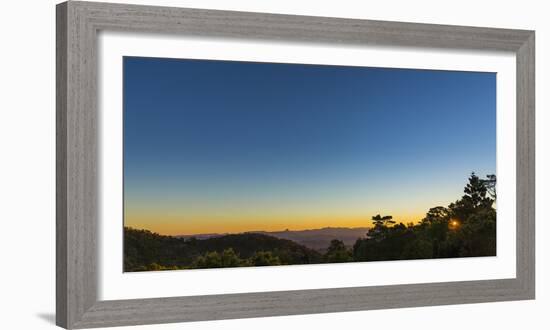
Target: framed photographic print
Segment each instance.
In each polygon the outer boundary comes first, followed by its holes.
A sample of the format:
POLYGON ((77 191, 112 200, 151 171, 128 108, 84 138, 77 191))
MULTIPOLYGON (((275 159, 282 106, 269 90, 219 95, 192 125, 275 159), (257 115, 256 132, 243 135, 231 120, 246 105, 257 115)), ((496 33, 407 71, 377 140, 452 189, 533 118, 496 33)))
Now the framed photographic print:
POLYGON ((57 6, 57 321, 65 329, 330 312, 528 299, 535 299, 534 236, 534 31, 313 17, 70 1, 57 6))

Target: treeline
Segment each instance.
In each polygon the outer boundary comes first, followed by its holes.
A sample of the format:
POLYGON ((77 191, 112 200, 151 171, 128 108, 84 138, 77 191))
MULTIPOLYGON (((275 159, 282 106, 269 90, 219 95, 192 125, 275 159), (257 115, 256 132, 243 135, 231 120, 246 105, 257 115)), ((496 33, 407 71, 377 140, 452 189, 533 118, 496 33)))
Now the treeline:
POLYGON ((262 234, 254 233, 232 234, 205 239, 188 238, 188 239, 160 235, 146 230, 138 230, 130 228, 124 228, 124 271, 137 271, 175 269, 210 268, 302 264, 321 263, 322 255, 318 252, 289 240, 274 237, 262 234))
POLYGON ((396 223, 390 215, 385 216, 377 215, 372 217, 373 225, 364 238, 359 238, 352 247, 347 247, 341 240, 332 240, 326 252, 322 254, 292 241, 254 233, 233 234, 201 240, 193 238, 187 239, 161 235, 144 230, 124 228, 124 270, 129 271, 258 266, 392 260, 488 256, 496 256, 496 177, 489 174, 485 180, 472 173, 465 188, 463 197, 447 207, 438 206, 430 209, 422 220, 416 224, 396 223))
POLYGON ((417 224, 396 224, 390 216, 382 216, 378 215, 372 218, 374 226, 368 233, 368 237, 357 240, 353 247, 353 261, 370 261, 416 259, 465 257, 488 256, 496 256, 496 210, 494 206, 496 202, 496 175, 488 175, 486 179, 482 179, 472 173, 464 190, 464 194, 461 199, 445 207, 438 206, 430 209, 424 218, 417 224))

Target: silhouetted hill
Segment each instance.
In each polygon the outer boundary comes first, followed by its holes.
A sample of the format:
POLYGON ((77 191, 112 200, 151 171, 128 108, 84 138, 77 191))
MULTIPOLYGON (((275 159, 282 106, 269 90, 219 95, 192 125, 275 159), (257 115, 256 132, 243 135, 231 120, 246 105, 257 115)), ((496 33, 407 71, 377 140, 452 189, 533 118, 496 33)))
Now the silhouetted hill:
POLYGON ((259 252, 268 252, 282 264, 301 264, 316 263, 321 261, 321 254, 313 250, 289 240, 258 233, 231 234, 203 239, 187 238, 160 235, 146 230, 140 230, 124 228, 124 267, 125 271, 133 271, 144 270, 152 264, 157 264, 165 267, 192 268, 195 261, 200 257, 212 252, 221 253, 229 249, 233 250, 240 259, 254 258, 259 252))
MULTIPOLYGON (((343 241, 346 246, 352 247, 358 238, 365 238, 369 228, 367 227, 357 227, 353 228, 341 227, 326 227, 318 229, 296 230, 274 231, 252 231, 248 233, 254 233, 267 235, 282 239, 290 240, 314 250, 324 252, 330 244, 331 241, 335 239, 343 241)), ((201 240, 229 235, 228 234, 208 233, 209 234, 186 235, 181 235, 177 237, 188 238, 194 237, 199 240, 201 240)))
POLYGON ((348 228, 344 227, 325 227, 325 228, 294 231, 290 230, 271 232, 265 232, 261 231, 257 232, 283 239, 291 240, 315 250, 324 252, 330 244, 331 241, 335 239, 343 241, 344 244, 349 247, 353 246, 357 239, 361 238, 365 238, 369 228, 367 227, 348 228))
POLYGON ((221 252, 227 248, 231 248, 243 258, 250 258, 254 252, 263 251, 274 251, 279 250, 278 256, 284 253, 289 255, 284 257, 281 261, 286 264, 286 259, 291 259, 292 263, 310 263, 310 260, 320 256, 318 253, 306 247, 287 239, 282 239, 272 236, 260 233, 244 233, 240 234, 232 234, 196 241, 197 246, 202 250, 221 252), (301 260, 303 262, 296 262, 301 260))
POLYGON ((146 230, 124 229, 124 271, 234 267, 351 262, 492 256, 496 256, 496 235, 497 215, 494 206, 496 202, 496 175, 488 175, 486 179, 482 179, 472 173, 464 189, 464 196, 445 207, 436 206, 429 209, 424 218, 417 223, 404 223, 395 221, 391 215, 373 215, 372 219, 373 228, 325 228, 312 230, 269 232, 252 232, 237 234, 205 234, 194 237, 176 237, 159 235, 146 230))

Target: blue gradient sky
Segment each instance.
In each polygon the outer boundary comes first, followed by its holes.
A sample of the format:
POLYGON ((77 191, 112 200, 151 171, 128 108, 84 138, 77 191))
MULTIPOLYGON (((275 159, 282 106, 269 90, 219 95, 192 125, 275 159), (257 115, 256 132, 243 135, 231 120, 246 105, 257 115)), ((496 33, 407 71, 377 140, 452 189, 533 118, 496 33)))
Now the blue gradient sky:
POLYGON ((417 221, 431 206, 446 205, 460 197, 469 173, 474 171, 482 176, 496 172, 496 74, 486 73, 394 69, 354 67, 124 57, 124 159, 125 225, 171 234, 316 228, 327 226, 364 226, 370 224, 370 217, 378 213, 394 215, 398 221, 417 221))

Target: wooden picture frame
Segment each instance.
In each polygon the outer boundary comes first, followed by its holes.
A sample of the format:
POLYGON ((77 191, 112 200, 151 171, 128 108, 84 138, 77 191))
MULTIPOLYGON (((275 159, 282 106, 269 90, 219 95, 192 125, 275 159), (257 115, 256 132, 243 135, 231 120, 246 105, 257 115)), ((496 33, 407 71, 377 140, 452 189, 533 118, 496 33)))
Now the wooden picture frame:
POLYGON ((255 317, 453 304, 531 299, 535 296, 535 31, 330 18, 117 4, 71 1, 57 5, 57 80, 56 187, 57 191, 56 298, 56 323, 64 328, 81 328, 255 317), (516 87, 517 135, 516 278, 488 280, 289 291, 107 301, 98 301, 98 188, 97 33, 104 30, 240 38, 363 45, 367 44, 440 48, 506 51, 515 52, 517 60, 516 87))

